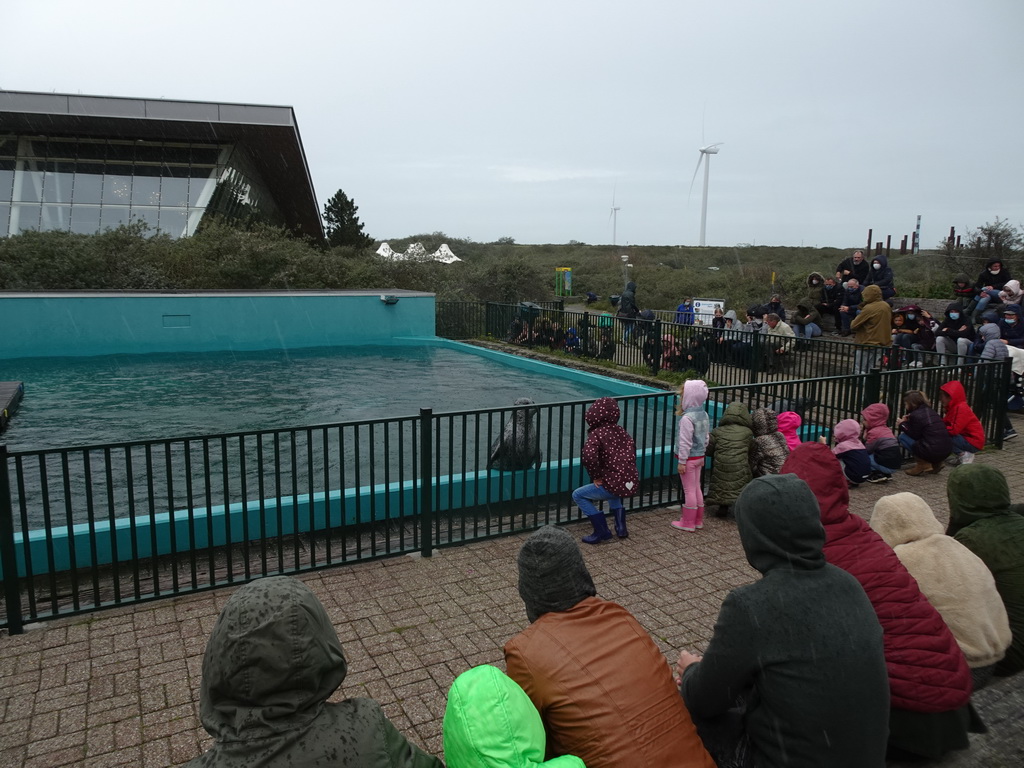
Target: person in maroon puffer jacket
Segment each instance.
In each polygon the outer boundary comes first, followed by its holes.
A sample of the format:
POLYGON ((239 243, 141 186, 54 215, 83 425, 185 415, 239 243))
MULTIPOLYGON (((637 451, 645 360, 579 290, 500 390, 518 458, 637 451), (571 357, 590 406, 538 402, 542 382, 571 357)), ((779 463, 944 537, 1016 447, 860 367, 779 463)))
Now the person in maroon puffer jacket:
POLYGON ((849 512, 849 491, 838 461, 826 445, 805 442, 792 452, 781 470, 781 474, 793 473, 806 482, 817 498, 826 535, 824 550, 826 561, 852 574, 864 588, 882 627, 891 701, 889 747, 935 760, 949 750, 969 747, 968 731, 979 732, 985 729, 969 702, 972 690, 971 674, 965 658, 944 620, 921 592, 918 585, 894 552, 863 518, 849 512))

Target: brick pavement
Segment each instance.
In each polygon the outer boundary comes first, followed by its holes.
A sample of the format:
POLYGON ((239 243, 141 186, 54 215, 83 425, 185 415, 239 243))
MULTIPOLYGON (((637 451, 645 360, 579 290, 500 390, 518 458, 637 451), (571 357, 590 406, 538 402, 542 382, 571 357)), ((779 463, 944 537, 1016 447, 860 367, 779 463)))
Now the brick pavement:
MULTIPOLYGON (((210 743, 198 720, 198 698, 203 650, 216 616, 233 590, 228 589, 44 623, 17 637, 0 636, 0 766, 164 766, 181 764, 199 754, 210 743)), ((441 550, 433 558, 403 557, 336 568, 301 577, 322 600, 337 629, 349 663, 349 675, 336 697, 369 696, 378 700, 399 729, 430 752, 441 754, 441 724, 447 690, 455 676, 472 666, 488 662, 503 668, 502 645, 527 624, 516 586, 515 557, 524 535, 441 550)), ((671 510, 661 509, 630 516, 631 538, 584 549, 600 596, 622 603, 637 617, 672 661, 680 648, 704 649, 722 600, 729 590, 757 577, 744 560, 733 522, 710 519, 701 533, 686 534, 670 529, 671 510)), ((942 765, 1024 765, 1024 740, 1020 726, 1024 680, 1010 679, 975 695, 992 730, 987 736, 972 736, 972 750, 949 757, 942 765)), ((887 484, 852 490, 852 509, 866 517, 879 496, 906 490, 921 494, 946 521, 945 482, 948 470, 938 476, 900 477, 887 484)), ((999 467, 1009 478, 1014 500, 1024 500, 1024 439, 1009 442, 1003 451, 987 450, 976 461, 999 467)), ((569 528, 581 535, 589 526, 581 522, 569 528)))

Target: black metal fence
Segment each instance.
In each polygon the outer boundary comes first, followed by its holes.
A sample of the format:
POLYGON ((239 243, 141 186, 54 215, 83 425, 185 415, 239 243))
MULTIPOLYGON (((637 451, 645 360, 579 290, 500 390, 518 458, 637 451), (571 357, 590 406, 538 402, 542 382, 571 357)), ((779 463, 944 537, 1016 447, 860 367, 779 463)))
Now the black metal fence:
MULTIPOLYGON (((13 453, 0 445, 0 559, 5 603, 0 625, 17 634, 25 623, 241 583, 259 576, 306 571, 364 560, 417 552, 429 556, 435 548, 581 519, 571 502, 570 490, 588 481, 578 457, 586 434, 584 414, 590 400, 437 414, 427 410, 410 417, 297 428, 13 453)), ((713 386, 708 408, 714 426, 729 401, 799 412, 808 438, 825 433, 839 420, 856 416, 868 402, 886 401, 897 417, 902 392, 919 387, 933 396, 951 372, 941 368, 900 368, 863 374, 713 386)), ((632 510, 668 505, 680 499, 674 459, 675 395, 665 393, 619 398, 623 424, 636 438, 642 490, 627 503, 632 510)), ((1001 445, 1009 372, 1007 362, 968 365, 958 373, 991 441, 1001 445)))

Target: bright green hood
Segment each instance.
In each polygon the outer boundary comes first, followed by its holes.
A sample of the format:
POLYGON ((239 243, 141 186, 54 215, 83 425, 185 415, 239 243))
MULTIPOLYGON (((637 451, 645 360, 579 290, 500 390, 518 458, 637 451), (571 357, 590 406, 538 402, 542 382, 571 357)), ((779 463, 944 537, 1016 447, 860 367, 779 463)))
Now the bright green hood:
POLYGON ((450 687, 443 723, 443 737, 446 765, 450 768, 532 768, 537 765, 552 768, 585 768, 583 761, 575 756, 560 756, 545 762, 546 735, 540 715, 522 688, 497 668, 482 664, 461 674, 450 687))

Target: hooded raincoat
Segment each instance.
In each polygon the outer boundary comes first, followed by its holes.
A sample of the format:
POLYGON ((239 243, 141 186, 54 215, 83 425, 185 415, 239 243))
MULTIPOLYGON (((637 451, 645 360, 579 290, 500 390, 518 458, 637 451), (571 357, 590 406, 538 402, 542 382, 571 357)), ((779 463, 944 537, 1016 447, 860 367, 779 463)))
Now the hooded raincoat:
POLYGON ((708 494, 705 497, 705 503, 726 506, 731 506, 752 477, 749 460, 749 449, 753 437, 750 412, 742 402, 733 402, 727 406, 718 426, 711 431, 706 454, 713 457, 708 494))
POLYGON ((876 254, 871 261, 871 267, 865 280, 865 285, 876 285, 881 291, 882 297, 887 300, 895 295, 894 278, 893 270, 888 265, 887 257, 883 254, 876 254))
POLYGON ((783 435, 786 441, 788 449, 791 451, 802 442, 798 432, 802 424, 802 419, 800 415, 793 411, 783 411, 777 415, 777 423, 778 429, 783 435))
POLYGON ((918 584, 922 592, 941 615, 952 632, 971 668, 988 667, 1003 658, 1011 640, 1011 633, 1005 608, 997 591, 994 580, 985 563, 962 544, 946 534, 927 503, 919 495, 905 492, 883 497, 875 503, 870 525, 891 547, 918 584))
POLYGON ((539 713, 520 686, 494 666, 482 665, 468 670, 456 678, 449 691, 443 726, 445 758, 448 768, 585 768, 583 760, 569 754, 545 761, 546 734, 539 713))
POLYGON ((582 462, 593 482, 600 481, 609 492, 621 497, 631 497, 640 492, 635 443, 629 433, 617 423, 620 416, 619 407, 614 399, 605 397, 599 399, 587 409, 585 416, 589 429, 587 438, 582 449, 582 462))
POLYGON ((777 415, 769 408, 758 408, 752 414, 752 426, 754 437, 751 443, 749 460, 753 477, 778 473, 789 452, 786 439, 778 429, 777 415))
POLYGON ((846 419, 839 422, 835 427, 833 433, 835 442, 833 453, 839 458, 845 477, 850 483, 859 484, 866 481, 871 472, 870 455, 864 444, 860 440, 860 425, 855 419, 846 419))
POLYGON ((1005 477, 995 468, 982 464, 971 464, 958 467, 950 474, 947 485, 950 519, 947 532, 981 559, 992 574, 1008 615, 1013 638, 1005 656, 996 667, 996 675, 1010 675, 1024 670, 1024 518, 1011 509, 1009 489, 1005 477))
POLYGON ((406 740, 371 699, 359 698, 333 703, 327 701, 345 678, 347 666, 337 634, 322 604, 302 582, 286 576, 260 578, 240 588, 229 598, 211 633, 203 660, 200 709, 203 726, 216 742, 205 754, 188 764, 192 768, 308 768, 336 766, 367 768, 443 768, 441 761, 426 754, 406 740))
POLYGON ((532 624, 504 645, 508 675, 522 687, 540 714, 547 731, 547 756, 571 754, 580 757, 589 768, 660 768, 664 766, 714 768, 678 691, 662 652, 635 618, 623 606, 597 597, 577 543, 564 529, 546 525, 527 538, 519 554, 519 591, 532 624))
POLYGON ((939 389, 951 398, 942 419, 950 436, 962 435, 971 445, 979 450, 983 449, 985 445, 985 438, 983 426, 966 401, 966 395, 962 384, 958 380, 945 383, 939 389))
POLYGON ((968 706, 973 684, 966 660, 944 620, 927 599, 894 552, 862 517, 849 513, 849 492, 835 456, 822 444, 806 443, 792 453, 781 472, 793 473, 807 482, 819 503, 826 536, 824 553, 827 560, 857 578, 870 600, 883 629, 891 701, 890 724, 890 744, 924 756, 937 757, 949 749, 968 747, 967 731, 972 723, 968 706))
POLYGON ((882 292, 878 285, 870 285, 864 288, 860 313, 851 322, 850 327, 855 333, 855 343, 873 346, 888 346, 892 344, 891 323, 892 312, 890 307, 883 299, 882 292))
POLYGON ((681 463, 689 459, 702 458, 705 454, 709 436, 709 418, 704 409, 708 394, 707 384, 703 380, 693 379, 684 382, 680 406, 682 412, 678 422, 676 456, 681 463))
POLYGON ((889 701, 881 628, 862 587, 847 573, 827 563, 822 549, 825 539, 815 499, 804 482, 791 475, 756 478, 742 492, 735 507, 739 536, 748 562, 763 575, 760 581, 732 590, 723 603, 703 660, 686 668, 682 682, 683 697, 696 718, 723 715, 742 694, 749 700, 743 723, 754 752, 754 765, 799 768, 884 767, 889 701))
POLYGON ((900 447, 896 438, 888 424, 890 413, 888 406, 883 403, 873 403, 862 410, 861 419, 864 425, 864 441, 866 449, 874 458, 876 463, 888 469, 897 470, 901 467, 902 459, 900 447))

